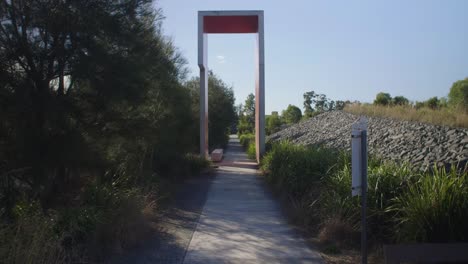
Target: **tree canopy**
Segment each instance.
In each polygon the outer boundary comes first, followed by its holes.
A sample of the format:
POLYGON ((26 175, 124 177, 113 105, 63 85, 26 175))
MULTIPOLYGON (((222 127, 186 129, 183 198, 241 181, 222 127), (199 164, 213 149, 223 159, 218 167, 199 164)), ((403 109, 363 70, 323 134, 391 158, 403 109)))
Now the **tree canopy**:
POLYGON ((254 94, 250 93, 247 97, 243 106, 243 108, 239 116, 238 131, 241 134, 255 133, 255 98, 254 94))
POLYGON ((390 105, 392 101, 392 98, 390 94, 388 93, 381 92, 377 94, 375 100, 374 99, 374 104, 379 105, 390 105))
POLYGON ((448 102, 452 107, 464 109, 466 111, 468 111, 468 78, 463 79, 465 80, 460 80, 454 83, 451 88, 448 97, 448 102))
MULTIPOLYGON (((209 132, 208 131, 209 140, 208 141, 211 149, 220 147, 224 148, 228 143, 230 128, 237 120, 237 115, 234 103, 235 103, 234 93, 232 87, 227 86, 223 81, 212 72, 210 70, 209 74, 208 87, 208 106, 209 132)), ((185 86, 189 89, 192 99, 192 112, 196 124, 195 129, 192 133, 196 135, 196 142, 198 142, 199 128, 199 100, 200 82, 198 77, 196 77, 187 82, 185 86)))
POLYGON ((296 106, 289 104, 286 110, 283 110, 282 116, 286 124, 293 124, 298 122, 300 121, 302 117, 302 113, 300 109, 296 106))

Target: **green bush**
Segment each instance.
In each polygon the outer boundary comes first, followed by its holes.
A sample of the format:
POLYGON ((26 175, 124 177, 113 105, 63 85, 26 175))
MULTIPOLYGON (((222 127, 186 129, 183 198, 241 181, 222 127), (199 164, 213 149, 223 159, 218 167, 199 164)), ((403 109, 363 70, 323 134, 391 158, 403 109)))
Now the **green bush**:
POLYGON ((30 204, 26 203, 22 203, 15 207, 15 216, 16 220, 14 224, 4 225, 0 225, 0 263, 66 263, 67 253, 62 245, 62 241, 66 234, 63 232, 57 232, 56 227, 57 214, 51 211, 47 217, 42 213, 39 203, 34 203, 30 204))
POLYGON ((395 205, 389 208, 389 211, 396 213, 396 220, 398 225, 397 232, 398 240, 402 241, 419 242, 468 242, 468 172, 458 173, 454 167, 448 174, 444 169, 439 169, 435 168, 433 175, 427 174, 421 177, 416 184, 410 185, 407 191, 395 199, 395 205))
MULTIPOLYGON (((368 221, 370 232, 373 236, 382 239, 391 239, 394 228, 394 213, 387 210, 393 203, 393 199, 400 196, 407 188, 412 183, 419 178, 419 174, 411 170, 410 165, 406 163, 402 164, 387 162, 370 157, 368 167, 368 190, 367 197, 368 221)), ((360 202, 359 197, 351 197, 351 168, 349 155, 344 155, 338 170, 325 179, 325 183, 326 189, 323 190, 322 203, 324 214, 345 219, 356 225, 360 220, 360 202)))
POLYGON ((273 145, 271 150, 264 156, 261 166, 266 173, 267 180, 273 184, 276 188, 280 188, 290 195, 295 197, 299 197, 305 194, 313 184, 320 180, 337 161, 337 157, 335 152, 324 148, 311 148, 303 146, 297 146, 287 142, 282 142, 273 145))
POLYGON ((468 112, 468 78, 463 79, 465 80, 460 80, 454 83, 451 88, 448 97, 448 101, 451 106, 465 111, 466 112, 468 112))
POLYGON ((239 138, 240 144, 246 149, 248 148, 251 142, 255 142, 255 135, 253 134, 241 134, 239 138))
POLYGON ((208 160, 205 158, 198 155, 191 154, 187 154, 185 157, 185 161, 187 164, 189 168, 189 171, 190 175, 198 175, 203 169, 207 168, 210 164, 209 160, 208 160))
MULTIPOLYGON (((408 163, 385 162, 370 156, 368 164, 368 188, 367 203, 369 232, 373 241, 430 242, 468 242, 468 174, 466 170, 458 171, 454 168, 449 172, 436 168, 431 172, 423 173, 413 170, 408 163)), ((320 240, 328 241, 334 238, 349 240, 355 239, 355 233, 359 231, 361 202, 361 196, 351 197, 351 166, 349 153, 335 151, 318 147, 297 146, 288 142, 274 143, 261 161, 261 167, 268 182, 272 184, 273 188, 288 197, 287 201, 306 227, 312 229, 320 226, 320 240)))
POLYGON ((249 159, 256 159, 256 147, 255 142, 250 142, 247 149, 247 155, 249 159))

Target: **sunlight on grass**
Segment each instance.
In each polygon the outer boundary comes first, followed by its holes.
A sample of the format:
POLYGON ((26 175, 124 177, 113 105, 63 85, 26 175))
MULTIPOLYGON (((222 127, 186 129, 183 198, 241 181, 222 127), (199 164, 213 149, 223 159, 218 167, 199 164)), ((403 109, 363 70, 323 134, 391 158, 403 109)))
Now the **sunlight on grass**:
POLYGON ((454 109, 447 108, 437 109, 432 109, 425 107, 417 109, 410 106, 382 106, 366 104, 354 104, 352 105, 347 105, 344 110, 345 111, 353 114, 380 117, 387 117, 397 119, 427 123, 437 125, 468 128, 468 113, 454 109))

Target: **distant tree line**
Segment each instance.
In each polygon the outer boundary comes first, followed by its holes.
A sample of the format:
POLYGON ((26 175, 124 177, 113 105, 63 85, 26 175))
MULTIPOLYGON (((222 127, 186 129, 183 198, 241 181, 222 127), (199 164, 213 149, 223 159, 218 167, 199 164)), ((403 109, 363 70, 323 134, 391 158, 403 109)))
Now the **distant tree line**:
MULTIPOLYGON (((270 115, 266 115, 265 126, 266 134, 269 135, 278 131, 283 127, 289 125, 294 124, 318 114, 326 111, 343 110, 346 104, 350 104, 350 101, 331 100, 324 94, 319 94, 313 91, 303 93, 304 103, 303 102, 304 111, 304 115, 300 108, 294 105, 289 104, 285 110, 281 111, 281 116, 278 112, 274 112, 270 115)), ((237 127, 239 135, 246 134, 251 134, 255 133, 255 97, 253 94, 249 94, 246 99, 244 104, 240 104, 237 108, 238 118, 238 122, 237 127)))
POLYGON ((403 96, 396 96, 392 98, 389 93, 381 92, 377 94, 375 99, 373 103, 376 105, 387 106, 410 106, 414 107, 418 109, 424 107, 430 108, 431 109, 450 108, 464 111, 468 111, 468 78, 463 79, 465 80, 460 80, 454 83, 450 89, 447 99, 446 97, 437 98, 439 97, 432 97, 424 101, 418 102, 420 101, 411 102, 403 96))

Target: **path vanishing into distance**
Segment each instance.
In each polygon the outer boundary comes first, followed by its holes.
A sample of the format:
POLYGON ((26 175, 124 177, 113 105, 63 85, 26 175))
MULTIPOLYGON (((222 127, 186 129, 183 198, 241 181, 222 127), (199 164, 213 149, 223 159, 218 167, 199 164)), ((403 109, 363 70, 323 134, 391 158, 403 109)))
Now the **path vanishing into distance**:
POLYGON ((211 176, 206 176, 188 181, 177 196, 175 203, 161 218, 160 223, 162 227, 161 233, 144 247, 112 262, 119 263, 172 263, 196 264, 231 263, 323 263, 320 254, 306 243, 295 229, 289 225, 279 205, 267 189, 263 179, 259 176, 258 165, 253 161, 248 159, 236 136, 231 136, 228 147, 225 151, 223 160, 214 171, 211 176))
POLYGON ((248 159, 236 137, 231 137, 223 162, 219 165, 212 183, 198 224, 190 243, 183 263, 189 264, 202 263, 321 263, 321 258, 319 254, 309 248, 299 234, 288 225, 287 221, 282 215, 280 207, 266 190, 262 179, 257 175, 256 164, 248 159))

